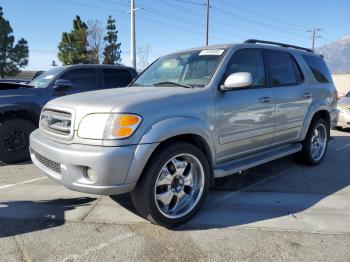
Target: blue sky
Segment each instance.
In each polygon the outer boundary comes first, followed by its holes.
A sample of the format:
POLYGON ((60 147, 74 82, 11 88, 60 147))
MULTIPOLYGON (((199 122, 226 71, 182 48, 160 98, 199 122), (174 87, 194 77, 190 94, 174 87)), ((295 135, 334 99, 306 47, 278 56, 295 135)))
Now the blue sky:
MULTIPOLYGON (((307 0, 284 1, 280 0, 211 0, 209 44, 241 42, 249 38, 254 38, 285 42, 307 47, 311 47, 311 34, 305 31, 312 28, 322 28, 320 34, 321 38, 317 39, 318 46, 334 41, 344 36, 350 36, 350 0, 335 0, 331 1, 307 0)), ((0 4, 3 8, 6 19, 10 20, 16 39, 23 37, 29 42, 30 54, 30 62, 26 70, 48 70, 53 59, 59 63, 57 56, 57 47, 63 31, 70 31, 72 27, 72 19, 79 14, 84 21, 93 20, 101 20, 104 25, 109 14, 116 19, 119 32, 119 40, 122 44, 122 56, 124 64, 129 65, 130 36, 129 1, 125 0, 1 0, 0 4)), ((136 34, 137 46, 149 45, 151 49, 149 60, 153 60, 159 56, 170 52, 204 44, 205 30, 205 13, 204 0, 135 0, 138 8, 136 12, 136 34)))

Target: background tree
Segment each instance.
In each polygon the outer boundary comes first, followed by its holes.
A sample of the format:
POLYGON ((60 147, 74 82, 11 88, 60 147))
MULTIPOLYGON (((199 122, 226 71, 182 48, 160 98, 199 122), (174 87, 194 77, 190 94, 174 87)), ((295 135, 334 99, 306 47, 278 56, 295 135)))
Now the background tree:
POLYGON ((61 62, 65 65, 74 64, 89 63, 88 40, 87 41, 88 30, 88 26, 83 22, 79 16, 75 16, 77 17, 73 20, 73 30, 69 33, 65 31, 62 35, 62 39, 58 46, 59 50, 58 56, 61 62))
POLYGON ((116 29, 116 24, 114 18, 113 20, 111 16, 108 17, 107 25, 106 30, 107 28, 107 34, 105 38, 103 39, 106 41, 106 45, 104 51, 104 59, 103 63, 106 64, 121 64, 121 51, 120 49, 121 43, 118 43, 118 32, 116 29))
POLYGON ((15 75, 19 73, 21 68, 25 67, 28 63, 28 59, 29 53, 28 44, 26 40, 22 38, 14 45, 15 38, 12 34, 13 32, 12 28, 8 20, 5 19, 3 15, 2 7, 0 7, 0 75, 2 79, 6 75, 10 76, 15 75))
POLYGON ((87 23, 88 29, 87 33, 87 37, 89 49, 88 48, 89 54, 89 62, 93 64, 98 64, 103 61, 103 48, 105 43, 104 38, 105 30, 102 25, 101 21, 97 20, 89 20, 87 23))

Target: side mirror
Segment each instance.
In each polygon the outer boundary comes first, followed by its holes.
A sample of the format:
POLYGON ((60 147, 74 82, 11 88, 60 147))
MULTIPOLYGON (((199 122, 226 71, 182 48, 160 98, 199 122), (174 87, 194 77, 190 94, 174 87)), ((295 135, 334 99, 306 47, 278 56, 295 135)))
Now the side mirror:
POLYGON ((56 80, 54 85, 53 88, 58 89, 63 89, 70 88, 72 85, 73 84, 69 81, 71 80, 59 79, 57 80, 56 80))
POLYGON ((253 78, 251 73, 249 72, 239 72, 232 74, 227 77, 224 83, 220 88, 223 91, 241 88, 249 87, 253 85, 253 78))

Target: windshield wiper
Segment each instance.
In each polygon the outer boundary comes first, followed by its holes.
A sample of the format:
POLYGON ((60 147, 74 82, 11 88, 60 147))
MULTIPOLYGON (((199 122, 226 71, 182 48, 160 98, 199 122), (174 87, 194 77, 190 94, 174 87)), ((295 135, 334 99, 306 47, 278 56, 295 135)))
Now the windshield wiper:
POLYGON ((193 86, 184 84, 180 84, 175 82, 167 81, 163 81, 165 82, 159 82, 152 85, 155 86, 168 85, 172 85, 188 88, 193 88, 193 86))

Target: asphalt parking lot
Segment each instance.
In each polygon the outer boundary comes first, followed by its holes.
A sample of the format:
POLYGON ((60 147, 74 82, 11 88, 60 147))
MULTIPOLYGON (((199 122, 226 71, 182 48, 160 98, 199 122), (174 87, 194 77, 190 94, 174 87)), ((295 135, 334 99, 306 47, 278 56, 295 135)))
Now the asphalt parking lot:
POLYGON ((172 231, 151 224, 137 215, 132 206, 128 195, 110 198, 84 194, 70 191, 43 176, 31 163, 0 167, 0 261, 194 261, 350 261, 350 130, 332 132, 332 139, 324 162, 318 167, 309 167, 298 164, 290 157, 278 160, 247 171, 242 174, 218 180, 201 211, 188 223, 172 231))

